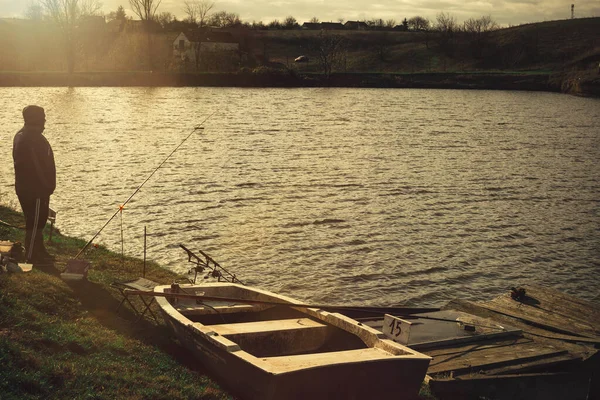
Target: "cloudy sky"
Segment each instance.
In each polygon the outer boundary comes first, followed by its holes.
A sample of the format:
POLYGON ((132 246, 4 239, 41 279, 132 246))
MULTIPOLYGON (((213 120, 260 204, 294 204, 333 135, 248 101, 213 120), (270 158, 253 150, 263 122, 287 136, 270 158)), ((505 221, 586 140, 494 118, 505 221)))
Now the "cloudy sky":
MULTIPOLYGON (((575 17, 600 17, 600 0, 575 1, 571 0, 439 0, 310 0, 215 0, 215 11, 224 11, 237 13, 244 22, 261 21, 267 23, 275 19, 283 20, 287 16, 293 16, 301 23, 315 16, 321 21, 360 20, 379 18, 386 20, 393 19, 399 22, 404 18, 419 15, 434 21, 437 14, 441 12, 450 13, 460 22, 471 17, 490 15, 499 24, 505 26, 533 22, 570 18, 571 4, 575 4, 575 17)), ((0 17, 21 17, 31 0, 0 0, 0 17)), ((162 0, 158 11, 169 11, 181 19, 185 16, 183 9, 184 0, 162 0)), ((116 10, 119 5, 123 5, 129 16, 133 16, 128 0, 100 0, 105 13, 116 10)))

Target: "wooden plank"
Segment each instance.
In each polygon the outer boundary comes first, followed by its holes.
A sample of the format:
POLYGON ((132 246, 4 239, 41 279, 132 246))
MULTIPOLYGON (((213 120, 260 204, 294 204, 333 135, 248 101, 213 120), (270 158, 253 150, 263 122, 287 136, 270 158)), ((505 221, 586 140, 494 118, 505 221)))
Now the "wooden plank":
POLYGON ((463 344, 451 347, 441 348, 434 348, 423 351, 428 355, 435 358, 447 355, 471 354, 478 351, 488 351, 491 349, 506 349, 508 348, 529 345, 533 345, 533 340, 525 338, 508 339, 504 339, 483 341, 478 343, 463 344))
POLYGON ((295 318, 293 319, 275 320, 252 322, 240 323, 222 324, 210 325, 209 328, 215 332, 223 336, 227 335, 248 334, 267 332, 272 332, 307 329, 322 328, 326 328, 327 326, 317 321, 307 318, 295 318))
POLYGON ((527 361, 536 360, 553 357, 557 355, 566 354, 566 350, 559 350, 551 348, 540 348, 536 346, 532 346, 529 348, 512 348, 496 352, 484 352, 474 355, 470 355, 439 357, 435 357, 430 364, 428 371, 429 374, 448 372, 461 373, 483 370, 527 361))
POLYGON ((360 349, 334 352, 331 352, 288 356, 268 357, 261 359, 273 367, 279 373, 287 372, 296 370, 324 365, 346 363, 359 363, 365 361, 378 360, 395 357, 388 352, 375 348, 360 349))
POLYGON ((595 339, 600 335, 600 306, 585 301, 553 289, 536 286, 525 286, 526 292, 526 298, 522 301, 517 301, 511 298, 509 293, 505 294, 487 302, 477 303, 481 306, 493 311, 526 321, 544 328, 550 330, 575 336, 583 336, 595 339))
POLYGON ((488 369, 485 371, 487 375, 500 375, 520 373, 526 373, 536 371, 541 369, 545 370, 559 366, 565 366, 568 364, 572 364, 581 362, 582 358, 566 353, 564 354, 559 354, 555 356, 543 358, 538 360, 530 360, 516 364, 509 365, 496 368, 488 369))
POLYGON ((599 344, 600 338, 596 337, 591 338, 566 334, 562 334, 549 331, 539 326, 532 325, 527 321, 505 314, 500 313, 485 307, 480 304, 473 303, 465 300, 452 300, 444 307, 449 309, 462 311, 494 319, 501 322, 513 325, 522 329, 524 333, 538 337, 542 339, 546 339, 562 341, 573 343, 578 343, 599 344))

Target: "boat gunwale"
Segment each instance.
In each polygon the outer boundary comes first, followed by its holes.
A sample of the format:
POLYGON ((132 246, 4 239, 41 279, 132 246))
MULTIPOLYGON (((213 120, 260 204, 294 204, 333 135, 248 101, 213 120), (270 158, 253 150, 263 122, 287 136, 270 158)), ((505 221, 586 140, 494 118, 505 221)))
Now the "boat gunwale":
MULTIPOLYGON (((225 283, 221 282, 186 286, 190 288, 215 287, 236 287, 246 291, 253 292, 284 303, 290 303, 290 308, 295 309, 326 324, 330 325, 357 337, 365 343, 366 348, 376 349, 384 352, 388 356, 371 359, 364 359, 333 361, 317 365, 282 371, 268 361, 269 357, 257 357, 241 348, 240 345, 212 330, 209 325, 205 325, 199 322, 192 321, 173 306, 166 296, 156 296, 156 300, 163 313, 186 329, 191 329, 197 336, 196 340, 203 340, 221 350, 230 353, 238 358, 255 366, 270 374, 280 375, 335 365, 348 365, 362 363, 385 362, 392 362, 396 360, 425 360, 429 361, 433 358, 388 339, 379 331, 343 315, 338 313, 332 313, 318 308, 298 307, 292 305, 299 302, 289 297, 262 290, 233 283, 225 283)), ((154 292, 167 294, 166 289, 170 289, 170 285, 161 285, 154 288, 154 292)))

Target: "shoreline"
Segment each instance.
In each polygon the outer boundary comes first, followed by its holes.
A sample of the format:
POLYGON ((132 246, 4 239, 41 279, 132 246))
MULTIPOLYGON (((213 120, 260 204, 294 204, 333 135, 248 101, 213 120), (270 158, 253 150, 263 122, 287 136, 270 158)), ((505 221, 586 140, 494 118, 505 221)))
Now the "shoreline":
POLYGON ((303 88, 320 87, 345 88, 443 89, 537 91, 552 92, 594 97, 600 97, 600 78, 590 78, 577 74, 530 73, 470 72, 418 73, 335 73, 328 78, 322 74, 301 74, 291 71, 269 71, 265 73, 240 72, 236 73, 189 73, 141 72, 78 72, 70 74, 62 72, 0 72, 0 87, 230 87, 253 88, 303 88))

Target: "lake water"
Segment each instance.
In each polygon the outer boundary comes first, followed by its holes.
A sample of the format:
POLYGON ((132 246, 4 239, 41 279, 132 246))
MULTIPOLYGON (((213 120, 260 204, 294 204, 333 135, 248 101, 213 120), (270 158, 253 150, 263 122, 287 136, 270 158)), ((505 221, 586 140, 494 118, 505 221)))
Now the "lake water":
POLYGON ((201 132, 194 133, 99 236, 97 242, 120 252, 122 224, 126 254, 142 257, 144 225, 148 231, 148 257, 179 273, 189 269, 179 242, 194 250, 203 249, 246 283, 311 302, 366 305, 441 305, 456 297, 473 300, 489 299, 525 283, 545 284, 589 300, 600 299, 600 100, 549 93, 486 91, 366 89, 116 88, 0 88, 1 147, 6 157, 0 168, 0 194, 2 201, 18 205, 13 193, 12 138, 21 125, 21 108, 35 102, 48 110, 46 135, 54 148, 58 172, 58 187, 50 203, 58 212, 57 225, 63 233, 89 240, 133 192, 193 129, 213 112, 201 132))

